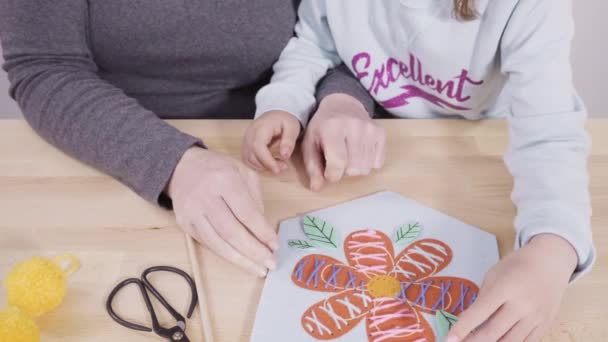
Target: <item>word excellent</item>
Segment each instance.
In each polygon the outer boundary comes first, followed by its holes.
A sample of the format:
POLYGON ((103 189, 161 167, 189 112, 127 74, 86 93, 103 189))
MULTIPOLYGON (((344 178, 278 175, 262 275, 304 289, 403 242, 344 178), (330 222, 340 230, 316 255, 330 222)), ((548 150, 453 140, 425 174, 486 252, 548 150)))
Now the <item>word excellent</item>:
MULTIPOLYGON (((460 75, 448 81, 444 81, 423 72, 423 66, 421 61, 417 57, 410 53, 409 56, 409 63, 403 62, 391 57, 379 67, 372 72, 370 85, 367 90, 372 94, 377 95, 380 89, 386 89, 399 80, 403 78, 409 80, 438 93, 461 103, 468 100, 472 97, 463 95, 464 87, 468 84, 475 86, 483 84, 484 80, 476 81, 470 78, 468 70, 462 69, 460 75)), ((371 54, 365 52, 361 52, 352 57, 352 69, 356 77, 362 82, 370 76, 370 67, 372 60, 371 54)))

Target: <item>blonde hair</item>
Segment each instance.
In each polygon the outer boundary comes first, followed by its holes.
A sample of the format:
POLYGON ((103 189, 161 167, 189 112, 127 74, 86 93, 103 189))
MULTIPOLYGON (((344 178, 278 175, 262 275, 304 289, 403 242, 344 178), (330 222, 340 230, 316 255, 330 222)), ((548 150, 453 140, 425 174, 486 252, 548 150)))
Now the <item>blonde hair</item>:
POLYGON ((468 21, 476 19, 478 14, 473 3, 475 0, 454 0, 454 8, 455 14, 458 19, 468 21))

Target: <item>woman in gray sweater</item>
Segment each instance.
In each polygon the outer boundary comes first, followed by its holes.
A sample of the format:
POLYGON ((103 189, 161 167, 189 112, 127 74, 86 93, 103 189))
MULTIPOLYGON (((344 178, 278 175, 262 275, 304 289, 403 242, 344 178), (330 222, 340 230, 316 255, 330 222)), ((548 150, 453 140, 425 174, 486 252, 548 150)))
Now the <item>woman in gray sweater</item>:
MULTIPOLYGON (((278 244, 275 232, 262 215, 263 208, 257 175, 232 158, 206 149, 202 141, 179 131, 161 120, 183 118, 252 118, 254 111, 254 96, 259 87, 268 82, 273 64, 292 35, 296 16, 297 1, 277 0, 195 0, 191 1, 141 0, 0 0, 0 36, 11 86, 11 96, 17 101, 30 125, 46 140, 77 159, 92 165, 121 181, 147 200, 174 208, 179 225, 211 249, 230 261, 258 275, 263 275, 276 264, 272 252, 278 244)), ((356 81, 338 69, 320 84, 319 97, 324 98, 331 93, 347 93, 369 103, 369 97, 356 81)))

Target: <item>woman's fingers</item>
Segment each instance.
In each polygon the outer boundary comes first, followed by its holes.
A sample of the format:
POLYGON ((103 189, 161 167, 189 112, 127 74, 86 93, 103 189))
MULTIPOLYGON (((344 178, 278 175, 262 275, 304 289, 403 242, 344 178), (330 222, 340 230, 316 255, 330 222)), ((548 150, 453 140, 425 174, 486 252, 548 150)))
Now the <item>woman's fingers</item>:
POLYGON ((502 306, 484 323, 465 340, 468 342, 477 342, 498 341, 503 336, 512 328, 515 326, 522 317, 519 315, 520 311, 511 305, 506 304, 502 306))
POLYGON ((190 149, 181 159, 170 181, 169 192, 173 201, 177 222, 185 230, 190 231, 193 225, 197 228, 192 232, 192 235, 222 257, 260 276, 264 276, 269 268, 275 267, 276 259, 268 246, 276 246, 276 234, 263 217, 263 205, 259 182, 256 173, 231 157, 202 149, 190 149))
POLYGON ((323 157, 322 152, 311 136, 306 136, 302 144, 302 151, 305 168, 310 180, 310 189, 314 191, 318 191, 323 187, 324 183, 323 157))
POLYGON ((357 129, 359 128, 351 130, 346 136, 347 156, 347 166, 345 174, 349 176, 360 176, 369 173, 369 161, 371 153, 370 153, 373 148, 365 144, 368 138, 363 129, 357 129))
POLYGON ((240 167, 239 172, 245 183, 250 195, 254 202, 258 210, 262 214, 264 214, 264 205, 263 198, 262 189, 259 177, 257 173, 249 169, 244 167, 240 167))
POLYGON ((325 167, 324 178, 331 182, 336 182, 343 178, 348 162, 348 155, 345 136, 337 132, 330 132, 332 133, 322 136, 321 144, 325 160, 325 167))
POLYGON ((233 264, 242 268, 259 277, 265 277, 267 273, 267 269, 257 264, 242 254, 229 244, 222 239, 205 216, 200 214, 192 225, 193 233, 193 237, 202 244, 206 246, 213 252, 233 264))
POLYGON ((378 133, 375 142, 374 157, 373 169, 378 169, 382 168, 385 162, 386 154, 386 133, 384 127, 377 125, 378 133))
MULTIPOLYGON (((377 154, 378 141, 383 139, 383 129, 372 121, 358 121, 358 127, 351 130, 350 134, 346 137, 349 156, 349 165, 347 169, 347 174, 351 176, 357 176, 370 174, 371 170, 380 167, 376 167, 378 157, 377 154)), ((384 146, 379 147, 383 149, 384 146)))
POLYGON ((382 166, 384 159, 384 141, 385 137, 384 133, 384 129, 370 120, 352 119, 339 128, 345 133, 336 132, 335 125, 333 132, 328 129, 321 131, 321 139, 326 161, 325 177, 329 180, 333 182, 340 180, 344 174, 348 176, 357 176, 366 175, 370 173, 372 169, 376 169, 382 166))
POLYGON ((457 322, 449 332, 447 342, 459 342, 465 340, 471 333, 494 314, 504 302, 498 294, 491 290, 484 292, 483 287, 478 298, 471 307, 470 307, 461 314, 457 322))
POLYGON ((522 341, 526 342, 539 342, 543 336, 547 333, 548 328, 543 326, 539 326, 535 328, 532 331, 525 340, 522 341))
POLYGON ((234 248, 239 250, 241 254, 257 264, 266 268, 273 269, 276 267, 276 259, 268 248, 253 236, 246 227, 241 224, 234 215, 226 203, 222 200, 218 198, 211 203, 205 215, 215 230, 221 238, 234 248))
POLYGON ((278 250, 278 238, 276 232, 264 217, 262 212, 256 207, 254 198, 247 192, 237 191, 237 189, 248 189, 248 187, 244 182, 241 184, 231 185, 223 195, 223 199, 230 210, 243 226, 247 228, 256 238, 274 251, 278 250))

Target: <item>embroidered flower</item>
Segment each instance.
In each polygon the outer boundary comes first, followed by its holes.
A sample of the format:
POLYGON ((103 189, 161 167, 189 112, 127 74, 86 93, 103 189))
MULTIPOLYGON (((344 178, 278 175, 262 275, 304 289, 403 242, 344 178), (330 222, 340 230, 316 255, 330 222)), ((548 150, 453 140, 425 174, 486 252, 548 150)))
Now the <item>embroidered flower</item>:
POLYGON ((433 329, 421 313, 435 314, 438 309, 457 315, 470 306, 476 298, 479 289, 472 281, 462 278, 434 275, 444 269, 452 261, 452 251, 448 245, 436 239, 421 239, 410 244, 395 257, 392 242, 384 233, 374 230, 362 230, 351 233, 344 241, 344 248, 347 264, 325 255, 315 254, 304 257, 296 264, 292 274, 292 281, 298 286, 309 290, 334 293, 331 297, 314 304, 302 315, 301 323, 306 332, 316 339, 327 340, 339 338, 351 330, 364 318, 369 342, 435 342, 433 329))

